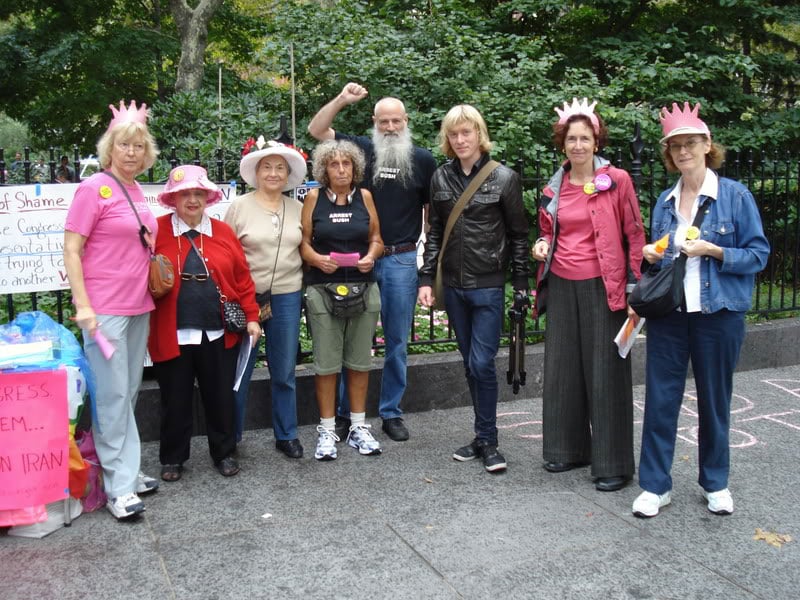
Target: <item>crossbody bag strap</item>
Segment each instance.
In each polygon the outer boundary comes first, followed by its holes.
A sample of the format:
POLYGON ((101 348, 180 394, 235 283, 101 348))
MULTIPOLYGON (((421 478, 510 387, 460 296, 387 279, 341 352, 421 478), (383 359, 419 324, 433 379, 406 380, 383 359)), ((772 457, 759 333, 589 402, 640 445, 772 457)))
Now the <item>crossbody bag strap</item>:
POLYGON ((132 210, 135 215, 140 227, 144 227, 143 223, 138 213, 126 188, 114 174, 110 171, 103 171, 103 173, 114 180, 118 185, 118 186, 123 192, 132 210))
MULTIPOLYGON (((110 171, 107 170, 102 172, 115 181, 123 192, 136 218, 139 225, 139 233, 143 246, 145 243, 144 233, 149 231, 144 225, 126 188, 114 174, 110 171)), ((148 246, 147 247, 151 257, 154 255, 154 249, 148 246)))
POLYGON ((452 210, 448 218, 443 235, 442 242, 439 252, 437 270, 437 277, 441 276, 441 269, 444 253, 451 233, 459 217, 462 213, 466 206, 478 189, 495 169, 501 165, 498 161, 489 160, 481 169, 472 180, 468 186, 462 193, 452 210))
POLYGON ((194 251, 201 261, 208 274, 209 277, 214 284, 219 295, 221 304, 225 304, 227 301, 227 297, 222 291, 219 285, 214 277, 213 277, 211 269, 209 269, 207 264, 203 255, 198 248, 193 239, 188 236, 185 236, 189 241, 194 251))
MULTIPOLYGON (((707 197, 698 209, 691 226, 699 229, 705 217, 706 212, 709 205, 712 199, 707 197)), ((675 259, 676 265, 678 261, 686 262, 688 260, 688 256, 681 252, 679 256, 675 259)))

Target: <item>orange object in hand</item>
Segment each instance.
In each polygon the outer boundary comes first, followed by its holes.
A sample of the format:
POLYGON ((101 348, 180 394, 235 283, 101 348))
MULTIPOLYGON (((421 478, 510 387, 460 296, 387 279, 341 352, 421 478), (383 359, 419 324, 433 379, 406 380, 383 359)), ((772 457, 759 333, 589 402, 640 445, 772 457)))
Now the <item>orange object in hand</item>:
POLYGON ((669 238, 669 233, 668 233, 654 243, 655 251, 660 254, 664 252, 668 246, 669 238))

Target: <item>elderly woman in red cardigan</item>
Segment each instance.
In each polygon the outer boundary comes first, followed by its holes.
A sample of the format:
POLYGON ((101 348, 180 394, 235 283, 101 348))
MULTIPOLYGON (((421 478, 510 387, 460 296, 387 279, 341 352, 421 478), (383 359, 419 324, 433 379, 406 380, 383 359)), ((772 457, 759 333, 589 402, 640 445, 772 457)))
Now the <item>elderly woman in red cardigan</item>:
POLYGON ((234 476, 240 471, 235 457, 235 406, 233 388, 237 356, 242 334, 230 331, 224 324, 222 301, 239 302, 245 314, 247 334, 254 346, 261 334, 254 286, 242 248, 235 234, 228 225, 205 214, 205 208, 219 201, 223 194, 208 178, 204 168, 185 164, 172 169, 164 191, 157 197, 160 204, 175 211, 158 218, 159 231, 156 241, 156 252, 166 255, 175 266, 176 282, 170 293, 158 300, 152 315, 148 347, 161 393, 161 418, 160 445, 161 479, 176 482, 182 475, 184 462, 189 459, 192 428, 192 400, 196 378, 204 408, 209 448, 213 462, 223 476, 234 476))

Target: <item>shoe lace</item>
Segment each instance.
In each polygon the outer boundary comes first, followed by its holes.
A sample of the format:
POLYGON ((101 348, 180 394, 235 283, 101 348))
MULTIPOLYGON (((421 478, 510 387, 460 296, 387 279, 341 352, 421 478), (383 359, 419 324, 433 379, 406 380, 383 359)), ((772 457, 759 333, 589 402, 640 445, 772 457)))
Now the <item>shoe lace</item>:
POLYGON ((130 504, 140 502, 140 500, 136 494, 132 493, 129 493, 122 496, 116 498, 116 503, 122 506, 126 506, 130 504))
POLYGON ((366 424, 351 425, 349 435, 364 444, 374 443, 375 441, 374 437, 369 430, 372 425, 366 424))
POLYGON ((324 438, 331 438, 332 441, 325 439, 326 443, 334 443, 340 441, 340 439, 334 431, 328 429, 321 425, 317 425, 316 431, 324 438))

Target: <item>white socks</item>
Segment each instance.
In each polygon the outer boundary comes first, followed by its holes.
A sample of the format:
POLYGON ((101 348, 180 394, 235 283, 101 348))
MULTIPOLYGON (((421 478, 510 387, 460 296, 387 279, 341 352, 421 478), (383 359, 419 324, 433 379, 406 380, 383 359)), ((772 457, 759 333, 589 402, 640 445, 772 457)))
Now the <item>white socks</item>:
POLYGON ((351 422, 351 426, 355 426, 359 425, 361 426, 365 425, 366 419, 366 413, 364 412, 356 413, 351 411, 350 416, 351 422))

